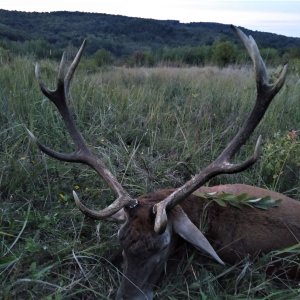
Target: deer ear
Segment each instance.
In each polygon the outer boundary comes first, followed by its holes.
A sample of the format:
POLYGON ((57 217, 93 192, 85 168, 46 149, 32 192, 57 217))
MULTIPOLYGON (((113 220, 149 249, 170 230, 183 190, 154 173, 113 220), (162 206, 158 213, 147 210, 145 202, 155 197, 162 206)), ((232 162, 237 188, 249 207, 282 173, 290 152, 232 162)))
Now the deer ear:
POLYGON ((180 206, 176 206, 170 213, 170 219, 172 223, 174 231, 181 237, 191 244, 197 249, 205 252, 208 254, 218 262, 224 265, 224 262, 220 258, 213 248, 209 242, 198 228, 193 224, 189 218, 185 213, 180 206))
POLYGON ((126 220, 126 214, 124 208, 121 209, 117 212, 108 218, 109 221, 120 223, 124 223, 126 220))

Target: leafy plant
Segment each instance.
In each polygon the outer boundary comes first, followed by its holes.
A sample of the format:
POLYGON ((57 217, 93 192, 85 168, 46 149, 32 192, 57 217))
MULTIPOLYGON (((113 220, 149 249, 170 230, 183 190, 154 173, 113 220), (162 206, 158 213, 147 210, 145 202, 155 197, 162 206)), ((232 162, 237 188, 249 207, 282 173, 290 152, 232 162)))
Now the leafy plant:
POLYGON ((264 145, 263 150, 260 167, 261 169, 261 175, 265 183, 273 189, 276 190, 288 189, 292 186, 294 182, 298 181, 298 177, 300 164, 300 142, 298 132, 292 129, 291 131, 284 133, 279 132, 274 134, 273 138, 268 140, 266 144, 264 145))
POLYGON ((105 66, 111 64, 113 62, 113 58, 111 52, 107 50, 103 49, 99 49, 93 56, 95 64, 99 67, 105 66))
POLYGON ((234 206, 232 207, 240 208, 244 205, 245 206, 267 210, 274 207, 278 207, 280 205, 281 199, 274 199, 269 196, 258 198, 249 195, 244 193, 237 195, 222 192, 222 193, 213 192, 209 193, 202 193, 197 191, 192 194, 202 199, 210 200, 215 202, 219 205, 223 207, 227 207, 227 205, 234 206))

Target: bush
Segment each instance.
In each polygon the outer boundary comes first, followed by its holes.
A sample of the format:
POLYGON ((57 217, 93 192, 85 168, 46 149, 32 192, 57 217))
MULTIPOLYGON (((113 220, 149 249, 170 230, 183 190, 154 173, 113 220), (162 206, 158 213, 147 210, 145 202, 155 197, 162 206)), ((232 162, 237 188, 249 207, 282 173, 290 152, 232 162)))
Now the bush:
POLYGON ((284 191, 292 189, 293 186, 297 186, 299 176, 300 156, 300 140, 296 130, 292 130, 287 133, 283 134, 279 132, 275 134, 273 138, 268 141, 264 147, 263 152, 261 167, 261 175, 265 182, 265 184, 275 190, 284 191))
POLYGON ((212 50, 212 54, 213 62, 222 67, 234 62, 236 60, 237 54, 237 50, 236 46, 232 43, 228 41, 221 41, 214 44, 212 50))
POLYGON ((104 49, 99 49, 93 56, 96 66, 100 67, 112 64, 113 60, 113 58, 111 52, 104 49))
POLYGON ((152 54, 148 52, 140 51, 135 51, 129 60, 129 64, 135 66, 153 66, 154 64, 154 58, 152 54))

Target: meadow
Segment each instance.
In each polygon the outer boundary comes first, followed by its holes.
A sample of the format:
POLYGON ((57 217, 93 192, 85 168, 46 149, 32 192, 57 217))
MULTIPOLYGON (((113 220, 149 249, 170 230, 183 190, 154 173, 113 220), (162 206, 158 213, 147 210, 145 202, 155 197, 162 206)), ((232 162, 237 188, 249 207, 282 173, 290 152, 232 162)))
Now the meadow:
MULTIPOLYGON (((0 61, 0 275, 0 299, 112 299, 121 279, 121 267, 118 263, 117 225, 107 222, 97 222, 84 217, 75 206, 71 192, 75 189, 87 205, 94 208, 103 207, 114 199, 114 195, 92 170, 80 165, 59 162, 42 154, 29 138, 25 129, 29 129, 45 144, 57 150, 65 152, 72 151, 72 144, 57 112, 39 90, 34 74, 34 59, 27 57, 14 57, 7 61, 0 61)), ((250 65, 221 68, 210 66, 201 68, 191 67, 174 68, 170 67, 140 68, 109 67, 86 72, 84 59, 76 73, 71 88, 73 99, 71 104, 77 123, 93 152, 99 155, 127 190, 135 196, 162 188, 179 186, 216 157, 235 133, 254 103, 256 93, 253 72, 250 65)), ((234 266, 220 266, 209 260, 203 262, 194 250, 187 248, 181 263, 170 273, 165 275, 160 287, 155 292, 156 299, 292 299, 299 297, 300 289, 298 283, 285 278, 284 274, 289 265, 299 265, 298 256, 300 248, 283 249, 288 254, 284 259, 279 257, 280 252, 276 251, 252 261, 246 258, 234 266), (282 276, 266 276, 266 270, 275 259, 282 262, 282 276)), ((263 120, 239 156, 243 158, 252 151, 258 134, 264 136, 261 157, 254 167, 240 174, 221 176, 210 181, 209 185, 221 183, 246 183, 282 192, 300 200, 300 141, 297 135, 300 122, 300 74, 290 71, 285 85, 272 104, 263 120)), ((58 63, 46 60, 41 62, 43 80, 54 87, 58 63)), ((271 69, 275 75, 278 69, 271 69)))

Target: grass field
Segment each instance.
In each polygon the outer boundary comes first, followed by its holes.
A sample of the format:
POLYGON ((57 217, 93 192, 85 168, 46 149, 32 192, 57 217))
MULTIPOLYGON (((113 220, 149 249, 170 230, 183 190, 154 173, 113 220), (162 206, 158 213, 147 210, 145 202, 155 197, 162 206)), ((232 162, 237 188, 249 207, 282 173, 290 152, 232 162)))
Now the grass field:
MULTIPOLYGON (((118 268, 110 261, 118 250, 117 225, 106 222, 99 223, 86 218, 76 209, 70 192, 75 189, 89 206, 99 208, 112 201, 115 197, 92 170, 82 166, 59 162, 43 155, 29 139, 25 129, 26 126, 44 143, 59 151, 72 151, 72 145, 58 114, 40 92, 34 76, 34 61, 29 58, 16 57, 9 62, 0 64, 0 221, 0 299, 109 299, 113 297, 121 278, 118 268)), ((161 188, 179 186, 217 156, 239 127, 255 100, 255 86, 252 70, 248 66, 219 69, 214 67, 196 68, 109 68, 87 73, 83 65, 78 70, 72 83, 73 107, 77 123, 93 152, 99 155, 127 190, 134 196, 161 188)), ((280 278, 269 278, 265 271, 272 261, 278 259, 278 251, 252 261, 246 258, 235 266, 219 266, 210 261, 200 263, 195 252, 187 250, 185 258, 173 273, 165 276, 155 295, 159 299, 296 299, 300 293, 298 283, 280 278)), ((252 138, 243 149, 239 157, 244 157, 252 151, 258 134, 262 134, 264 142, 261 159, 253 168, 240 174, 220 176, 208 184, 227 183, 247 183, 283 192, 295 198, 300 198, 300 142, 298 138, 290 138, 288 134, 291 130, 298 130, 300 122, 300 83, 299 74, 289 73, 286 83, 252 138)), ((53 62, 42 61, 42 77, 50 86, 55 84, 57 66, 53 62)), ((299 249, 288 249, 289 256, 282 263, 282 273, 291 264, 299 264, 296 255, 299 249)))

